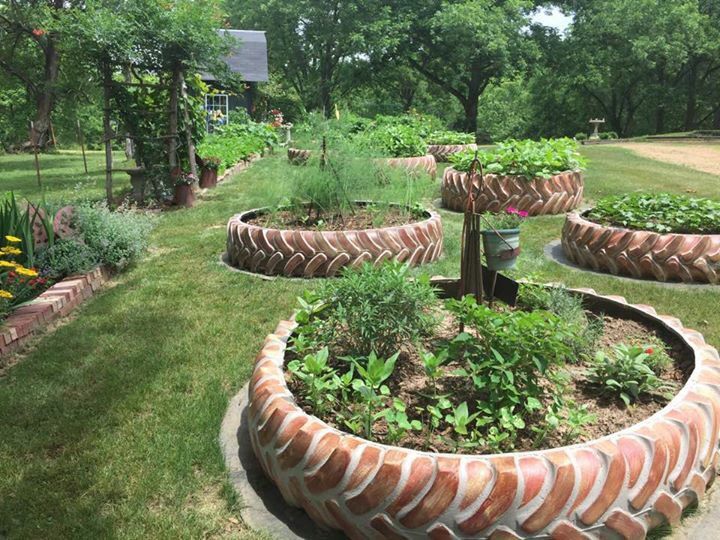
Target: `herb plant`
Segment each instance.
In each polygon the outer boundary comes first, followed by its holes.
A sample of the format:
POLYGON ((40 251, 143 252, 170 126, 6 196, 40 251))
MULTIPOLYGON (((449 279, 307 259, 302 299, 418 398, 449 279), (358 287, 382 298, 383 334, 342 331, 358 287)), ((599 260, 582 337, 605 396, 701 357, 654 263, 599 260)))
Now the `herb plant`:
POLYGON ((720 234, 720 202, 708 199, 662 193, 656 194, 639 193, 628 195, 602 198, 587 215, 588 219, 606 225, 665 233, 720 234))
MULTIPOLYGON (((524 140, 509 140, 499 143, 494 149, 478 152, 478 157, 484 168, 485 173, 501 175, 519 176, 529 180, 536 178, 549 178, 554 175, 570 170, 579 170, 585 167, 585 159, 578 153, 577 142, 568 138, 560 139, 544 139, 540 141, 524 140)), ((466 150, 449 156, 451 163, 456 170, 467 172, 475 156, 475 150, 466 150)))

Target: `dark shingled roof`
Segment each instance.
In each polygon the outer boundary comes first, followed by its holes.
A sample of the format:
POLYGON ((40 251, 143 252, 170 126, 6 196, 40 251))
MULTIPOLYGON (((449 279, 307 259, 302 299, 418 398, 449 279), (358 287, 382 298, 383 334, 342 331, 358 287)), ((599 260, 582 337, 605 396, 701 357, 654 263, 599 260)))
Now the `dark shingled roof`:
MULTIPOLYGON (((238 43, 233 48, 230 55, 226 57, 225 61, 232 72, 240 73, 244 81, 251 82, 268 82, 267 42, 264 31, 258 31, 227 29, 221 29, 219 33, 232 36, 238 43)), ((206 81, 217 80, 214 75, 207 73, 202 73, 202 79, 206 81)))

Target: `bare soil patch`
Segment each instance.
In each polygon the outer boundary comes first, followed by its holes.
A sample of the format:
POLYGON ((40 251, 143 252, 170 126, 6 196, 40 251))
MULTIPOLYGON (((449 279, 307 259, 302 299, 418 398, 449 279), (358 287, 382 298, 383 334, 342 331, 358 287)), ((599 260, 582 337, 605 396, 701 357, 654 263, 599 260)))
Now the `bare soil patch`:
POLYGON ((617 143, 617 146, 629 149, 640 156, 668 163, 682 165, 705 173, 720 175, 720 143, 694 142, 675 142, 671 143, 661 142, 645 142, 629 143, 617 143))
POLYGON ((363 230, 386 227, 400 226, 420 221, 425 218, 414 213, 397 207, 363 206, 354 208, 352 212, 345 215, 335 214, 322 214, 318 217, 314 212, 310 214, 304 212, 300 214, 285 210, 265 213, 248 220, 249 224, 267 228, 318 231, 336 231, 363 230))

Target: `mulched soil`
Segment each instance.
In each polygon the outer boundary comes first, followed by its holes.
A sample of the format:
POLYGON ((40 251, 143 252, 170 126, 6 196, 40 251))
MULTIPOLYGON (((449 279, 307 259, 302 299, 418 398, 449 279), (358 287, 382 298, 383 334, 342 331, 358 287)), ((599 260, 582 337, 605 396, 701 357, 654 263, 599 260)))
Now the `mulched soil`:
MULTIPOLYGON (((602 396, 587 381, 588 366, 580 363, 565 365, 570 379, 564 394, 565 398, 574 401, 578 406, 586 405, 589 413, 597 416, 593 422, 584 426, 583 433, 568 440, 567 426, 562 426, 537 445, 529 426, 544 422, 542 414, 532 418, 524 418, 528 428, 522 431, 515 445, 515 451, 523 451, 550 448, 592 440, 627 428, 649 417, 663 408, 669 400, 660 396, 645 396, 628 408, 620 399, 609 399, 602 396)), ((415 412, 416 408, 423 409, 434 400, 427 397, 431 393, 421 359, 413 346, 403 346, 393 374, 386 382, 391 391, 391 396, 401 399, 406 405, 409 418, 420 420, 425 427, 422 432, 410 432, 394 445, 421 450, 452 453, 482 453, 483 447, 466 450, 454 447, 451 429, 430 436, 427 430, 428 423, 421 413, 415 412)), ((600 314, 603 320, 603 332, 598 343, 598 350, 610 350, 614 344, 643 345, 663 343, 673 363, 659 377, 679 390, 688 378, 692 368, 692 357, 678 341, 641 322, 600 314)), ((443 367, 445 375, 437 380, 438 394, 449 394, 451 401, 456 405, 465 401, 470 405, 474 403, 475 390, 471 380, 452 374, 462 365, 458 362, 449 362, 443 367)), ((457 324, 446 312, 437 333, 422 344, 426 350, 434 350, 457 335, 457 324)), ((381 419, 372 427, 377 440, 385 443, 386 426, 381 419)), ((344 432, 348 429, 330 412, 321 419, 344 432)), ((290 390, 298 397, 299 382, 287 373, 286 378, 290 390)), ((314 414, 310 406, 299 398, 298 403, 308 414, 314 414)), ((334 366, 343 371, 343 362, 336 360, 334 366)), ((289 351, 285 358, 290 362, 293 353, 289 351)))
POLYGON ((420 221, 424 219, 410 212, 394 207, 385 208, 377 207, 355 207, 352 212, 345 215, 335 214, 324 214, 319 217, 314 213, 299 215, 293 212, 285 210, 261 214, 247 221, 250 224, 266 228, 319 231, 336 231, 363 230, 404 225, 420 221))

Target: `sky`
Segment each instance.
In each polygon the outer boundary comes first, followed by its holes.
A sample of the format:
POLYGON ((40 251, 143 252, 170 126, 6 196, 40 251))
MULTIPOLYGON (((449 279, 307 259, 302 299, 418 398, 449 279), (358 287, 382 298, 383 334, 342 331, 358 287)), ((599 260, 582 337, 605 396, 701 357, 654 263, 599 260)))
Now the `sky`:
POLYGON ((559 9, 555 7, 548 9, 538 8, 532 16, 532 20, 546 26, 557 28, 561 33, 565 31, 570 23, 572 22, 572 18, 561 13, 559 9))

